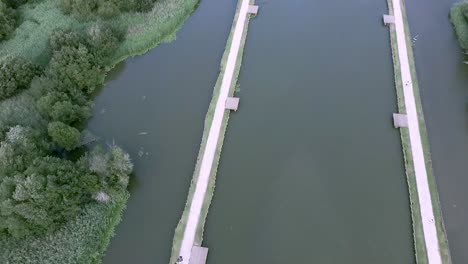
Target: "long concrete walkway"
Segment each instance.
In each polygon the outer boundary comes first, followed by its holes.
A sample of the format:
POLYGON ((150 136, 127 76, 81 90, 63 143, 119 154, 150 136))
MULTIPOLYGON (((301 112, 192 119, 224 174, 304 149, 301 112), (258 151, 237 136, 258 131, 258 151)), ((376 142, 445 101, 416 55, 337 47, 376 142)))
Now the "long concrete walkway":
POLYGON ((411 149, 413 160, 418 195, 424 235, 428 261, 429 264, 437 264, 442 263, 434 215, 425 162, 419 127, 418 115, 414 96, 413 83, 410 69, 404 24, 400 0, 393 0, 393 10, 395 18, 395 25, 397 40, 398 56, 400 64, 401 76, 403 85, 404 99, 407 115, 411 149))
POLYGON ((179 255, 181 256, 179 263, 184 264, 189 263, 192 248, 194 244, 196 232, 199 222, 201 211, 205 196, 212 168, 223 119, 226 112, 225 107, 225 102, 228 96, 233 77, 239 51, 241 44, 244 27, 247 16, 249 4, 249 0, 242 0, 242 2, 234 32, 220 90, 219 96, 217 101, 213 119, 209 132, 206 145, 202 159, 197 183, 196 184, 194 195, 191 204, 187 222, 184 233, 179 255))

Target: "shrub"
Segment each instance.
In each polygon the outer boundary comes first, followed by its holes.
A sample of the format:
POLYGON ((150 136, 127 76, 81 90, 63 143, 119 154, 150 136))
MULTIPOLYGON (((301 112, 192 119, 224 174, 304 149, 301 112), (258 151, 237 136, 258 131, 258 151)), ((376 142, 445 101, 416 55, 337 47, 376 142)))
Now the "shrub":
POLYGON ((67 150, 71 150, 75 148, 79 143, 81 134, 80 131, 75 128, 61 122, 57 121, 58 122, 53 122, 49 123, 48 128, 48 134, 57 145, 67 150))
POLYGON ((110 18, 115 16, 123 12, 146 12, 150 10, 153 6, 156 0, 60 0, 59 5, 63 12, 67 14, 71 14, 76 17, 83 19, 89 19, 94 18, 97 16, 104 18, 110 18))
POLYGON ((35 127, 39 128, 44 126, 44 121, 41 116, 36 107, 36 100, 34 97, 30 96, 28 92, 25 92, 18 96, 10 98, 6 100, 0 101, 0 139, 2 132, 10 127, 18 125, 28 127, 35 127))
POLYGON ((16 24, 16 14, 15 10, 7 6, 8 5, 1 0, 0 1, 0 41, 5 39, 14 31, 16 24))
POLYGON ((101 147, 96 147, 87 157, 87 167, 93 172, 100 176, 105 181, 106 185, 115 188, 119 189, 127 187, 129 180, 129 176, 133 169, 133 165, 128 154, 126 153, 120 148, 116 146, 112 146, 107 153, 103 151, 101 147))
POLYGON ((124 34, 123 32, 112 27, 108 23, 98 22, 91 26, 87 33, 88 45, 95 56, 97 63, 102 64, 104 63, 105 58, 109 57, 117 48, 120 43, 124 38, 124 34))
POLYGON ((35 76, 39 75, 41 71, 39 67, 24 59, 20 57, 9 57, 0 63, 0 100, 10 97, 14 95, 20 91, 25 89, 29 87, 31 81, 35 76))
POLYGON ((131 162, 129 154, 124 152, 122 149, 114 146, 111 149, 108 154, 109 172, 112 178, 112 183, 116 183, 125 188, 127 187, 129 180, 129 176, 133 169, 133 165, 131 162))
POLYGON ((59 31, 54 31, 51 35, 49 41, 49 43, 53 51, 58 51, 63 47, 72 47, 77 48, 81 45, 79 44, 85 43, 85 39, 84 39, 83 35, 75 31, 71 31, 57 30, 59 31))
POLYGON ((45 155, 50 149, 49 143, 45 140, 42 132, 34 129, 20 126, 13 126, 5 134, 4 138, 0 144, 0 181, 3 177, 14 176, 25 171, 28 165, 31 164, 36 157, 45 155))
POLYGON ((114 3, 110 1, 109 1, 101 4, 97 9, 97 15, 104 18, 110 18, 120 14, 120 11, 118 6, 114 3))

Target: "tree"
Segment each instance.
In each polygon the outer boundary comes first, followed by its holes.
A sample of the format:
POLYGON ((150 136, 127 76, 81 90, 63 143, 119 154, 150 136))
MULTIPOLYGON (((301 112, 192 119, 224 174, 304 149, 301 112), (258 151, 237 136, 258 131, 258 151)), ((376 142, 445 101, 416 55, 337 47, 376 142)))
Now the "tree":
POLYGON ((75 122, 82 122, 90 117, 91 113, 91 109, 88 105, 82 106, 76 105, 69 101, 59 101, 54 104, 50 112, 50 115, 53 121, 60 121, 67 124, 71 124, 75 122))
POLYGON ((16 24, 16 14, 15 10, 7 6, 8 5, 2 1, 4 0, 0 0, 0 41, 5 39, 14 31, 16 24))
POLYGON ((2 176, 13 176, 17 173, 23 172, 27 167, 38 156, 45 155, 50 149, 49 143, 45 140, 42 132, 31 128, 19 126, 14 126, 8 130, 0 144, 0 180, 2 176))
POLYGON ((55 52, 54 53, 46 71, 46 76, 56 82, 60 89, 71 93, 77 90, 81 91, 89 95, 100 85, 102 84, 105 72, 103 68, 95 63, 96 59, 85 45, 80 44, 78 48, 70 47, 66 46, 55 52))
POLYGON ((133 169, 133 165, 130 159, 129 154, 125 152, 120 148, 114 145, 110 149, 107 153, 100 147, 94 148, 86 157, 86 165, 92 172, 97 174, 103 181, 106 185, 110 187, 119 189, 123 187, 126 188, 128 184, 129 180, 129 176, 133 169))
POLYGON ((33 78, 41 73, 41 69, 36 65, 32 63, 21 57, 7 57, 4 61, 0 62, 0 100, 5 99, 14 95, 20 91, 28 88, 33 78))
POLYGON ((80 123, 85 121, 91 114, 91 108, 90 104, 86 102, 84 105, 80 105, 73 103, 69 97, 65 93, 54 91, 50 91, 52 92, 47 93, 38 100, 37 105, 40 113, 45 117, 52 121, 59 121, 66 124, 80 123))
POLYGON ((77 129, 61 122, 57 121, 58 122, 53 122, 49 123, 48 128, 48 134, 57 145, 69 151, 75 148, 79 142, 81 134, 77 129))
POLYGON ((25 171, 14 176, 4 178, 0 184, 0 233, 19 238, 34 234, 40 234, 54 229, 72 217, 76 216, 81 210, 83 205, 90 202, 101 187, 97 176, 92 174, 78 163, 54 157, 37 157, 30 163, 25 171))

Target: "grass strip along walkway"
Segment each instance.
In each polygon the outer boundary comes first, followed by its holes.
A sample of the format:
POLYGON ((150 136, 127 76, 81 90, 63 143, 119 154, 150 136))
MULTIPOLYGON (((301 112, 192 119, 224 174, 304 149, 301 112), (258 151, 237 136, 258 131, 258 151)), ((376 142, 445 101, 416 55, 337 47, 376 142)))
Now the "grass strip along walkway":
POLYGON ((189 192, 187 203, 184 212, 175 232, 170 263, 176 263, 185 264, 189 263, 192 247, 201 244, 203 232, 203 228, 209 205, 214 191, 214 183, 222 145, 229 115, 229 111, 225 109, 225 104, 227 97, 233 94, 240 68, 248 25, 249 19, 248 8, 252 0, 239 0, 239 1, 230 36, 228 40, 225 53, 222 60, 220 75, 214 90, 212 101, 206 117, 204 133, 197 163, 189 192))
POLYGON ((425 263, 435 264, 444 263, 451 263, 447 240, 445 235, 435 180, 432 174, 432 169, 424 119, 420 99, 415 69, 413 60, 409 29, 407 25, 405 10, 400 0, 388 0, 390 12, 395 18, 395 25, 390 27, 393 56, 395 71, 395 78, 399 110, 401 114, 406 112, 408 120, 408 129, 401 129, 402 142, 410 195, 414 234, 416 259, 418 264, 425 263))

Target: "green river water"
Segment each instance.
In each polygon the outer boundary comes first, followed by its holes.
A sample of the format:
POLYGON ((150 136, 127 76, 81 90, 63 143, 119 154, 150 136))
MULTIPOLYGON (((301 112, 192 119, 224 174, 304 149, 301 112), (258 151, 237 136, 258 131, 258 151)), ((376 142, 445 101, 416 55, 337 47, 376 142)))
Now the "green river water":
MULTIPOLYGON (((206 224, 204 245, 210 248, 208 264, 297 263, 414 263, 414 255, 408 193, 404 171, 399 133, 392 127, 391 114, 397 110, 388 29, 382 26, 381 15, 387 12, 386 1, 365 0, 349 1, 264 0, 256 2, 261 6, 258 17, 251 20, 240 77, 240 110, 231 115, 219 167, 215 195, 206 224)), ((176 41, 161 45, 145 55, 127 60, 113 71, 106 87, 97 98, 89 129, 107 143, 116 142, 132 155, 136 171, 131 184, 131 198, 104 260, 104 264, 149 263, 168 264, 174 231, 183 209, 201 139, 204 119, 219 70, 219 65, 236 7, 236 0, 203 0, 197 10, 178 33, 176 41)), ((447 18, 449 3, 415 0, 407 8, 412 35, 421 34, 414 50, 436 174, 453 257, 461 264, 468 258, 462 247, 468 242, 468 234, 463 225, 468 219, 468 204, 463 205, 464 189, 458 180, 468 182, 463 173, 468 165, 463 156, 468 150, 468 125, 466 109, 468 70, 460 64, 461 57, 447 18)))

